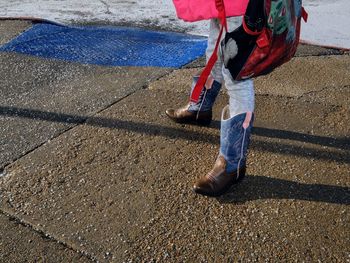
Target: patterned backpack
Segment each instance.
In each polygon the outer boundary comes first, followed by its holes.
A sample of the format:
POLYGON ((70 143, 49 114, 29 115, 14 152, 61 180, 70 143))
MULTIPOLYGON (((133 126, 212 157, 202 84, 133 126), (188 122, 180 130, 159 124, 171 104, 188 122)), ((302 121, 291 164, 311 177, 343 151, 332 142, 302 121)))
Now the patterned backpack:
POLYGON ((213 53, 202 73, 191 95, 191 101, 197 102, 200 94, 217 59, 217 52, 220 44, 225 67, 230 71, 233 79, 237 80, 241 80, 267 74, 277 67, 287 62, 294 56, 299 42, 301 18, 307 21, 307 14, 302 6, 302 0, 250 0, 247 7, 241 26, 231 32, 226 33, 224 39, 220 42, 223 29, 227 29, 225 7, 222 0, 215 0, 217 9, 219 13, 219 17, 222 27, 213 53))

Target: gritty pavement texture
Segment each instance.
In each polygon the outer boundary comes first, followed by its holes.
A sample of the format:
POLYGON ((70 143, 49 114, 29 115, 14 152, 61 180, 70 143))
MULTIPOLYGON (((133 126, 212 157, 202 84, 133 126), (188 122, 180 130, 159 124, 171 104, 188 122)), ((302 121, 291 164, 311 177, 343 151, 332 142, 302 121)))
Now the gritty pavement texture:
POLYGON ((26 30, 31 27, 31 22, 27 21, 7 20, 0 21, 0 45, 3 45, 7 43, 18 35, 26 30))
MULTIPOLYGON (((160 74, 148 82, 149 70, 140 68, 138 74, 131 69, 91 69, 87 66, 68 64, 56 61, 43 61, 52 64, 52 70, 44 71, 42 80, 50 79, 50 75, 62 67, 84 67, 85 71, 75 79, 61 74, 60 85, 64 87, 84 78, 87 84, 80 87, 81 104, 90 97, 83 93, 83 86, 99 100, 109 101, 96 108, 74 112, 74 92, 70 90, 61 102, 47 108, 53 98, 40 95, 27 106, 24 97, 17 99, 11 107, 21 105, 30 110, 24 118, 14 115, 10 116, 17 127, 26 126, 31 120, 44 122, 32 126, 33 133, 41 136, 47 132, 43 127, 54 124, 73 125, 67 115, 86 117, 67 129, 57 130, 55 136, 43 138, 40 145, 7 164, 0 178, 1 242, 6 252, 1 252, 5 262, 20 262, 28 255, 27 261, 32 262, 46 251, 46 256, 68 262, 190 262, 263 262, 267 261, 326 262, 347 262, 350 258, 350 218, 349 214, 350 196, 349 186, 350 152, 349 102, 350 98, 349 54, 320 55, 299 56, 270 75, 256 79, 256 120, 248 160, 247 178, 221 198, 209 198, 196 195, 190 190, 194 181, 209 171, 218 153, 219 141, 220 111, 227 103, 227 95, 222 91, 214 108, 214 121, 210 127, 198 127, 173 123, 165 117, 165 108, 186 103, 191 76, 199 69, 195 66, 160 74), (100 86, 91 72, 96 70, 100 73, 106 71, 105 82, 124 74, 124 70, 140 81, 132 90, 124 93, 115 102, 111 97, 125 86, 111 86, 99 94, 100 86), (11 241, 20 239, 20 231, 25 232, 23 242, 15 247, 11 241), (59 112, 61 106, 69 110, 59 112), (147 89, 136 88, 147 84, 147 89), (7 253, 12 246, 14 253, 7 253), (49 118, 41 112, 49 112, 49 118), (34 248, 32 253, 24 252, 34 248), (53 250, 43 248, 52 246, 53 250)), ((1 54, 6 64, 35 63, 31 57, 8 54, 1 54)), ((10 102, 11 86, 5 86, 7 91, 0 101, 10 102)), ((1 136, 8 136, 9 130, 1 130, 1 136)), ((31 73, 22 73, 22 79, 28 78, 31 73)))
POLYGON ((9 217, 6 215, 0 214, 0 227, 1 231, 0 240, 0 262, 55 262, 59 263, 66 262, 75 262, 84 263, 91 262, 91 260, 76 252, 63 246, 63 245, 51 240, 42 233, 40 234, 31 230, 29 227, 20 222, 17 222, 15 218, 9 217))
POLYGON ((4 166, 75 125, 83 122, 89 117, 130 94, 147 86, 149 82, 169 71, 163 68, 152 68, 102 67, 49 60, 12 53, 0 53, 0 76, 7 76, 0 79, 0 86, 2 90, 0 97, 1 104, 0 109, 0 131, 2 135, 0 147, 0 168, 4 166))

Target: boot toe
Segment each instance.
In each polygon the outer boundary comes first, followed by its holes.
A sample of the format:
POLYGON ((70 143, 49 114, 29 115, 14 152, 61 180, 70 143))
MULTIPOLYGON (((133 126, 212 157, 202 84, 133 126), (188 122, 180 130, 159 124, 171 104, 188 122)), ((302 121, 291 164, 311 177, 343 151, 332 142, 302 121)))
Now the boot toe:
POLYGON ((208 186, 202 186, 194 185, 193 190, 194 193, 199 194, 206 196, 213 197, 217 197, 221 196, 231 189, 231 188, 233 184, 231 183, 227 183, 229 184, 224 185, 219 188, 215 187, 217 188, 214 189, 208 186))
POLYGON ((198 194, 211 197, 216 197, 221 195, 223 193, 215 191, 211 188, 203 186, 203 187, 195 185, 193 188, 193 192, 197 194, 198 194))
POLYGON ((173 118, 174 118, 175 109, 174 111, 174 109, 167 109, 165 112, 168 117, 173 118))
POLYGON ((192 124, 194 124, 204 126, 209 126, 212 118, 212 112, 211 110, 200 112, 192 111, 188 110, 188 105, 185 106, 185 107, 177 109, 167 109, 165 112, 168 117, 172 120, 177 123, 192 124))
POLYGON ((193 188, 193 192, 197 194, 205 195, 209 195, 207 193, 209 192, 208 189, 204 188, 206 187, 197 186, 199 185, 194 185, 193 188))
POLYGON ((195 183, 193 187, 193 191, 198 194, 209 196, 213 196, 214 192, 213 188, 210 182, 206 180, 205 181, 203 177, 202 179, 195 183))

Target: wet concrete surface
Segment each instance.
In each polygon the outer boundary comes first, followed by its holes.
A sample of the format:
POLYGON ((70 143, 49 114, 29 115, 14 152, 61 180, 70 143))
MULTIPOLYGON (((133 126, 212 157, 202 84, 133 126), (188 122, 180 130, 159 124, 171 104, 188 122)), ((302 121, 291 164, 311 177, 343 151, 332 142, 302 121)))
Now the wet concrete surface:
MULTIPOLYGON (((210 169, 217 155, 219 144, 219 112, 227 102, 227 95, 222 91, 214 108, 214 121, 210 127, 197 127, 169 122, 164 113, 166 108, 186 102, 191 76, 198 70, 197 66, 177 70, 159 79, 148 82, 146 89, 137 89, 131 94, 96 113, 91 112, 83 122, 58 135, 6 166, 0 181, 0 208, 3 213, 27 223, 26 231, 45 234, 53 241, 93 262, 256 262, 267 261, 346 262, 349 258, 350 237, 349 210, 350 198, 349 185, 350 158, 349 97, 349 54, 332 56, 310 56, 297 58, 269 75, 256 80, 256 120, 248 160, 247 179, 220 198, 208 198, 196 195, 191 190, 192 183, 210 169)), ((49 124, 59 118, 61 125, 71 125, 67 116, 58 112, 59 103, 53 119, 27 115, 25 121, 37 117, 49 124)), ((5 247, 9 247, 18 229, 10 224, 4 238, 5 247)), ((42 239, 35 242, 40 250, 43 246, 42 239)), ((89 86, 93 89, 100 82, 94 81, 89 86)), ((142 79, 144 75, 135 73, 134 78, 142 79)), ((67 112, 72 117, 84 113, 67 112)), ((24 254, 17 248, 19 257, 24 254)), ((106 95, 115 91, 107 90, 106 95)), ((88 70, 83 77, 88 78, 88 70)), ((72 104, 68 100, 66 108, 72 104)))

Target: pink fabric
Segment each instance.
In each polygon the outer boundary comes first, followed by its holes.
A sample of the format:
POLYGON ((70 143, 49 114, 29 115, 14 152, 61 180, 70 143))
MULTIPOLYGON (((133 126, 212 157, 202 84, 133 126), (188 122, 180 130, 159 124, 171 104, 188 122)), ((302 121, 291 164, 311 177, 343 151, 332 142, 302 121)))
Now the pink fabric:
MULTIPOLYGON (((185 21, 191 22, 209 19, 214 18, 218 18, 218 12, 216 8, 215 0, 173 0, 176 9, 177 15, 181 19, 185 21)), ((225 6, 226 15, 227 17, 244 15, 249 0, 224 0, 225 6)))

